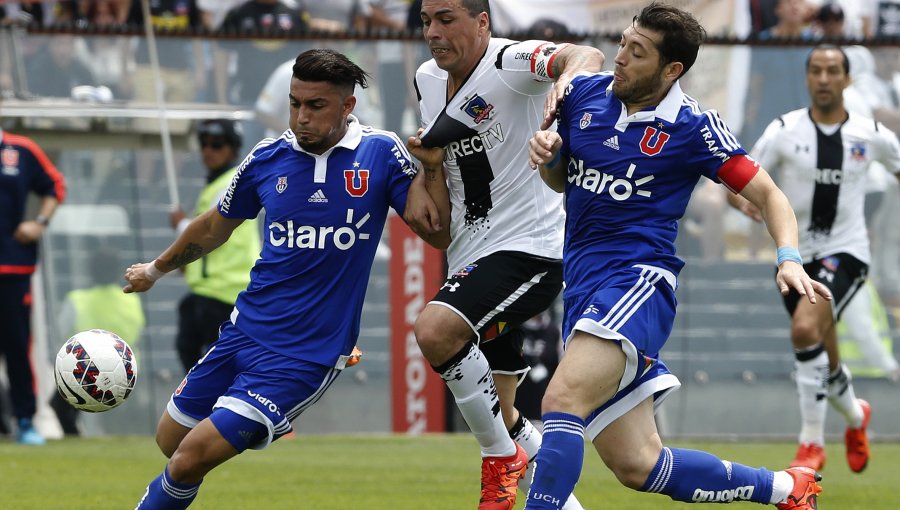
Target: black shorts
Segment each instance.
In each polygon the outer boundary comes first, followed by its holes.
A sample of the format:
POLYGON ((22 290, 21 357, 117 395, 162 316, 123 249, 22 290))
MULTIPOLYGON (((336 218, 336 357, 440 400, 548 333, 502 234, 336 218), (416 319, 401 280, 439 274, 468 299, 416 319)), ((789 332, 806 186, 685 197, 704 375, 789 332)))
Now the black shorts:
POLYGON ((540 257, 521 252, 500 251, 479 259, 449 277, 431 302, 452 309, 469 324, 494 373, 524 374, 529 368, 522 354, 524 335, 519 326, 527 320, 549 308, 562 290, 562 261, 540 257))
MULTIPOLYGON (((849 301, 866 280, 868 265, 845 253, 840 253, 815 259, 803 265, 804 269, 811 279, 819 282, 828 287, 832 294, 833 315, 836 321, 840 319, 841 314, 849 301)), ((799 293, 792 289, 788 295, 783 297, 785 307, 792 317, 800 298, 799 293)))

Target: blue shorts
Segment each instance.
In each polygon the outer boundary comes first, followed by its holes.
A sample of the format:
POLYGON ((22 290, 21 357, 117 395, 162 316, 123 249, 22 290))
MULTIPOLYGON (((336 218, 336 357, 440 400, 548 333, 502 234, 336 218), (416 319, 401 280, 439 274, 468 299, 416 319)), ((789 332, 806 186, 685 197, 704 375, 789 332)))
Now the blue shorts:
POLYGON ((626 356, 625 372, 615 395, 587 418, 586 434, 593 440, 605 427, 649 397, 653 397, 655 409, 670 392, 680 387, 680 382, 659 359, 659 353, 671 333, 674 324, 676 304, 675 292, 676 278, 670 271, 650 266, 636 265, 607 275, 588 293, 567 296, 564 301, 565 311, 563 330, 565 341, 569 341, 576 330, 604 339, 618 342, 626 356))
POLYGON ((317 402, 340 373, 339 369, 296 359, 272 352, 248 337, 228 321, 223 327, 218 340, 202 359, 192 368, 173 394, 167 406, 167 412, 177 423, 192 428, 211 414, 214 408, 223 408, 267 426, 269 436, 251 448, 261 449, 280 437, 292 431, 291 422, 305 410, 317 402))

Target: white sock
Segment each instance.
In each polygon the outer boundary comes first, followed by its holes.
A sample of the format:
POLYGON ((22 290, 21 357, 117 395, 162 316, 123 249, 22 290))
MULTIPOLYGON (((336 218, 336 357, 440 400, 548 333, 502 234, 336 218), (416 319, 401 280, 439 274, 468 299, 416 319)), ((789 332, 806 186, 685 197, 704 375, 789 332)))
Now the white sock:
MULTIPOLYGON (((542 434, 535 428, 531 422, 522 416, 519 417, 523 423, 522 427, 514 428, 516 432, 513 438, 528 454, 529 462, 527 470, 523 478, 519 481, 518 486, 519 490, 527 497, 532 481, 534 466, 534 461, 542 443, 542 434)), ((561 510, 585 510, 573 493, 569 497, 561 510)))
POLYGON ((455 362, 451 361, 445 370, 440 374, 453 394, 460 412, 480 445, 482 457, 507 457, 516 453, 515 444, 509 435, 500 412, 499 399, 489 364, 476 345, 470 342, 456 358, 455 362))
POLYGON ((802 425, 799 439, 800 443, 813 443, 819 445, 824 445, 824 426, 827 407, 826 394, 826 389, 829 370, 828 365, 828 356, 821 344, 813 348, 795 353, 796 381, 798 392, 802 425))
POLYGON ((534 461, 542 443, 542 435, 533 425, 530 421, 520 415, 520 423, 513 427, 509 434, 515 434, 511 437, 524 449, 528 456, 529 462, 525 475, 518 483, 518 488, 523 494, 527 495, 532 481, 534 461))
POLYGON ((775 471, 773 479, 773 490, 770 502, 772 504, 777 504, 786 502, 787 498, 794 488, 794 480, 792 476, 785 471, 775 471))
POLYGON ((845 417, 848 427, 853 428, 858 428, 862 426, 864 417, 862 409, 855 394, 852 383, 852 377, 849 371, 845 365, 841 364, 836 371, 829 376, 828 383, 828 401, 845 417))

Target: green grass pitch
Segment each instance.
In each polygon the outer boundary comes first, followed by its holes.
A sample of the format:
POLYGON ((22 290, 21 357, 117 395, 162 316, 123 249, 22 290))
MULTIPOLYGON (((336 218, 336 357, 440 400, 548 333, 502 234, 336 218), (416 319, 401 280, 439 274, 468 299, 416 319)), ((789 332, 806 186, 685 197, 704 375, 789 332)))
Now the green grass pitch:
MULTIPOLYGON (((191 510, 248 509, 321 510, 355 509, 376 510, 475 510, 480 480, 478 450, 473 437, 467 434, 415 436, 300 436, 282 440, 262 452, 250 451, 214 470, 206 479, 191 510)), ((24 447, 8 441, 0 441, 0 509, 33 510, 132 509, 142 494, 147 482, 159 473, 165 461, 151 437, 104 437, 53 441, 42 447, 24 447)), ((819 501, 819 510, 875 510, 900 508, 900 444, 873 443, 873 457, 866 472, 855 475, 848 470, 840 443, 827 446, 828 464, 823 472, 825 491, 819 501)), ((633 510, 689 508, 662 495, 636 493, 620 486, 606 469, 591 448, 587 452, 584 471, 575 493, 588 510, 628 509, 633 510)), ((703 449, 733 461, 779 469, 789 462, 795 447, 787 443, 706 443, 670 441, 671 446, 703 449)), ((738 503, 735 508, 764 508, 750 503, 738 503)), ((524 507, 521 496, 516 509, 524 507)))

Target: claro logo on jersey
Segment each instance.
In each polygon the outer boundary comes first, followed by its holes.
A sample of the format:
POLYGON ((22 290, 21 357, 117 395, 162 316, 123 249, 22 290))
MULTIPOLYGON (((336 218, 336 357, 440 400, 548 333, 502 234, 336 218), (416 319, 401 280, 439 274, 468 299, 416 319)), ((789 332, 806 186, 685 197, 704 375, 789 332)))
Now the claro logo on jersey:
POLYGON ((630 164, 626 173, 627 179, 610 175, 593 168, 584 168, 583 160, 571 160, 569 166, 568 182, 598 195, 602 194, 606 191, 614 200, 623 201, 628 199, 635 194, 644 197, 650 197, 652 192, 638 188, 656 178, 652 174, 632 181, 636 164, 630 164))
POLYGON ((498 124, 481 133, 471 137, 450 142, 445 148, 445 161, 450 161, 466 156, 492 149, 496 145, 503 142, 505 137, 502 124, 498 124))
POLYGON ((339 227, 298 225, 293 219, 285 222, 272 222, 269 226, 269 243, 277 247, 284 246, 288 248, 325 250, 333 246, 340 250, 347 250, 353 247, 357 240, 366 240, 370 239, 370 234, 358 231, 370 218, 369 212, 357 221, 354 221, 354 210, 348 208, 346 218, 347 225, 339 227))

